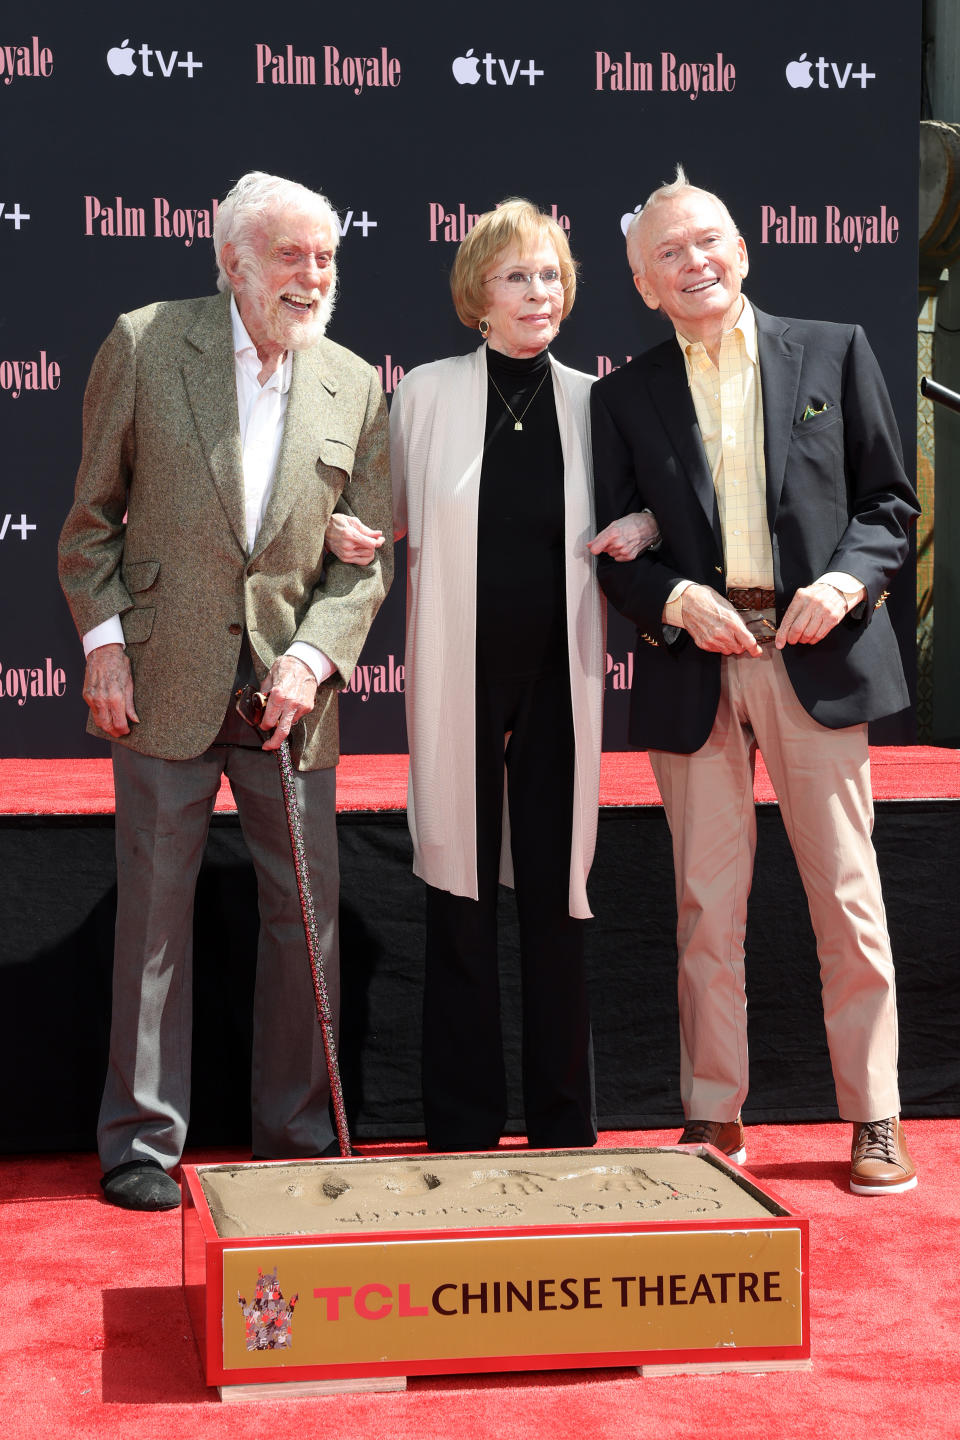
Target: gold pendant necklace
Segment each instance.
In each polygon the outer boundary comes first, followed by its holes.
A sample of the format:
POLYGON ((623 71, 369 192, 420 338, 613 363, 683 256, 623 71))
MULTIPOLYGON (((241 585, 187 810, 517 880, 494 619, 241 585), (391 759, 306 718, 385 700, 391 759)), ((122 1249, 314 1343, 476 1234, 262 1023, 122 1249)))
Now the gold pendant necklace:
POLYGON ((514 431, 523 431, 522 421, 543 385, 550 372, 549 364, 544 375, 530 399, 519 416, 517 416, 488 371, 488 378, 514 421, 514 431))

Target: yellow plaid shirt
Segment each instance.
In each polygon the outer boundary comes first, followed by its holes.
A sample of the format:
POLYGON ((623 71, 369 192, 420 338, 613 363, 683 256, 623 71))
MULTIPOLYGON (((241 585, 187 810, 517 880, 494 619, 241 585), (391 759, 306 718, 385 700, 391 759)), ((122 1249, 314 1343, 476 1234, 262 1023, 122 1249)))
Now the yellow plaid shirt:
POLYGON ((722 336, 718 368, 710 359, 702 342, 690 342, 677 331, 705 450, 717 494, 728 587, 774 587, 773 559, 766 510, 763 409, 755 317, 746 299, 734 327, 722 336))

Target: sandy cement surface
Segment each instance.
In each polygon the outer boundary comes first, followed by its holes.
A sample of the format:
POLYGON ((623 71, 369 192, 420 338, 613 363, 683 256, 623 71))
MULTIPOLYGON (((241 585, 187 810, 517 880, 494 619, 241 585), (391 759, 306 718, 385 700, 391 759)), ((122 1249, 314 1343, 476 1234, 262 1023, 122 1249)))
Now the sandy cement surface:
POLYGON ((705 1155, 669 1149, 525 1152, 514 1155, 460 1155, 312 1161, 197 1167, 216 1231, 222 1237, 347 1233, 379 1229, 395 1231, 584 1223, 674 1222, 754 1218, 784 1213, 776 1203, 705 1155))

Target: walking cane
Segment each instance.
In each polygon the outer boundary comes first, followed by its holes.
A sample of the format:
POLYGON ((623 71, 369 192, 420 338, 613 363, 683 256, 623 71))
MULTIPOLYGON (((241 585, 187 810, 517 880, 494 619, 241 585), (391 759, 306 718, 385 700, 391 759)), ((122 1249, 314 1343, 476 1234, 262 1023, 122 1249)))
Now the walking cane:
MULTIPOLYGON (((308 863, 303 840, 302 822, 295 789, 294 776, 288 741, 284 740, 277 751, 281 787, 314 990, 318 1022, 321 1028, 338 1141, 342 1157, 349 1157, 352 1152, 336 1049, 332 1012, 322 964, 322 954, 319 945, 308 863)), ((237 710, 243 719, 259 730, 268 697, 248 686, 237 693, 237 710)))

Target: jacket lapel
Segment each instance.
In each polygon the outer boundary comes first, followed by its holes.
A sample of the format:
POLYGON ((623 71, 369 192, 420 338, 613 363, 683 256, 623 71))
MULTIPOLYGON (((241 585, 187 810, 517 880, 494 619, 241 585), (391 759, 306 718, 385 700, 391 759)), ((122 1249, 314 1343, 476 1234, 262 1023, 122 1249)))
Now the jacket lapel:
POLYGON ((305 468, 311 472, 315 469, 325 439, 337 439, 336 406, 339 379, 322 342, 308 350, 294 353, 291 383, 275 480, 262 524, 254 545, 254 554, 262 553, 279 533, 298 498, 305 468))
POLYGON ((803 353, 803 345, 787 339, 788 323, 754 308, 756 319, 763 402, 767 508, 768 524, 772 532, 782 490, 789 443, 796 407, 803 353))
POLYGON ((652 355, 653 365, 650 376, 651 396, 688 480, 714 534, 719 552, 723 550, 717 498, 712 476, 706 456, 687 379, 683 355, 674 338, 659 347, 652 355))
POLYGON ((229 308, 230 296, 226 294, 216 298, 186 336, 188 351, 182 370, 194 421, 213 481, 229 523, 242 550, 246 552, 242 462, 240 442, 233 342, 229 308))

